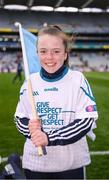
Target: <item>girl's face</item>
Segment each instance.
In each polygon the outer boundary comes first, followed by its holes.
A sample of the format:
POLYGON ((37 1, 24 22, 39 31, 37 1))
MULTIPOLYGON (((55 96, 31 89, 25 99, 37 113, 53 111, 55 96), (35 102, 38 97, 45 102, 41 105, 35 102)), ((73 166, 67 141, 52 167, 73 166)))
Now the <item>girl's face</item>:
POLYGON ((44 34, 38 37, 38 53, 40 60, 41 66, 49 73, 53 73, 57 71, 64 63, 64 61, 65 61, 67 57, 67 53, 65 52, 65 48, 63 42, 63 40, 58 36, 59 37, 55 36, 46 34, 44 34))

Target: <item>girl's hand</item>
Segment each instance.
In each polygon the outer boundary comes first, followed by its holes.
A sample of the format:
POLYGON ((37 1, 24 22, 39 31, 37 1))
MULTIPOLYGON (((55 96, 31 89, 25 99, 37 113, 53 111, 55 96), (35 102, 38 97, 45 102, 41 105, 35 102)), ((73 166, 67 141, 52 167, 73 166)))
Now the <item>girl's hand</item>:
POLYGON ((36 129, 38 130, 34 131, 35 132, 31 134, 31 139, 34 145, 37 146, 47 146, 48 144, 48 140, 47 136, 45 132, 41 131, 41 129, 36 129))
POLYGON ((34 133, 37 129, 41 129, 41 124, 40 120, 34 119, 32 120, 30 120, 28 125, 30 133, 30 134, 34 133))
POLYGON ((33 119, 35 120, 30 120, 28 125, 31 137, 31 139, 34 145, 37 146, 44 146, 48 145, 48 139, 46 133, 41 130, 41 124, 40 120, 37 120, 33 119))

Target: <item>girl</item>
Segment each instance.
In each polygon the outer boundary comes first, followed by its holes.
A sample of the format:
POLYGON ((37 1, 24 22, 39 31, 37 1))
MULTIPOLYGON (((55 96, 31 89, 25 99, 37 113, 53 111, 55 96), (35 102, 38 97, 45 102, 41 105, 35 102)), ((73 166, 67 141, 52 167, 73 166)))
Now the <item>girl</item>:
POLYGON ((35 119, 33 121, 31 114, 31 109, 29 101, 28 88, 26 81, 21 88, 20 94, 21 94, 19 103, 18 103, 15 115, 16 125, 18 129, 26 138, 24 149, 23 158, 23 166, 27 179, 84 179, 84 167, 91 163, 90 156, 86 136, 89 132, 92 136, 92 130, 95 125, 98 114, 97 114, 95 98, 94 98, 90 87, 88 82, 82 73, 77 71, 72 71, 68 66, 68 58, 69 46, 68 42, 69 40, 62 30, 55 26, 49 26, 45 27, 39 31, 38 36, 37 49, 40 60, 41 68, 40 72, 32 74, 31 77, 32 86, 36 109, 38 114, 41 119, 41 122, 35 119), (47 154, 39 157, 36 150, 37 146, 38 146, 46 147, 47 154))

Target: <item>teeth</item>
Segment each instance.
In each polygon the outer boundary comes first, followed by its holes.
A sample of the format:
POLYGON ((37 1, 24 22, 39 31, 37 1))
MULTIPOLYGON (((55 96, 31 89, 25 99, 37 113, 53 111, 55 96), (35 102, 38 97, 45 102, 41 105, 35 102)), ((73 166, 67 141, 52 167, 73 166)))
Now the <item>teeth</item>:
POLYGON ((48 66, 53 66, 55 64, 51 63, 47 63, 48 66))

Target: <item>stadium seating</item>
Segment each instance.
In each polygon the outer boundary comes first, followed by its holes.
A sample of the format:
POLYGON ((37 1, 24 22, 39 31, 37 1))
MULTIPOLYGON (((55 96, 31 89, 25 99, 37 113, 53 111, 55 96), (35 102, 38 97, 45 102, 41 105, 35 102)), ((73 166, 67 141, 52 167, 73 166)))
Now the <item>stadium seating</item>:
MULTIPOLYGON (((21 23, 24 28, 29 29, 34 32, 37 32, 45 23, 50 24, 56 24, 60 26, 65 32, 72 35, 72 34, 76 34, 78 37, 78 33, 81 36, 79 40, 82 40, 82 42, 77 40, 75 44, 72 44, 72 50, 75 54, 75 57, 71 52, 70 59, 70 63, 71 67, 82 67, 83 68, 86 61, 90 69, 97 70, 104 69, 105 71, 105 66, 109 66, 109 55, 108 51, 104 53, 103 52, 106 48, 109 49, 109 40, 107 43, 106 41, 108 36, 109 30, 109 22, 108 24, 109 14, 107 13, 85 13, 77 12, 79 13, 51 12, 46 12, 36 11, 38 12, 32 11, 20 11, 20 17, 19 15, 19 11, 17 11, 5 10, 1 9, 0 14, 0 33, 3 32, 14 32, 18 31, 14 24, 16 21, 21 23), (90 41, 84 41, 85 38, 90 39, 88 35, 89 34, 95 34, 94 39, 95 37, 95 39, 94 43, 90 41), (97 43, 97 49, 99 45, 103 45, 101 53, 95 53, 98 51, 93 51, 96 46, 97 43), (98 41, 97 34, 101 34, 100 38, 102 41, 98 43, 98 41), (87 52, 86 51, 87 48, 92 49, 91 53, 87 52), (104 41, 102 34, 107 34, 104 41), (83 61, 81 61, 81 56, 82 58, 83 61), (80 52, 81 48, 82 50, 80 54, 80 52), (75 46, 76 48, 76 53, 75 50, 75 46), (85 36, 82 35, 84 34, 85 36)), ((19 49, 20 42, 10 42, 9 48, 13 48, 12 54, 6 51, 0 53, 0 71, 3 72, 12 71, 10 72, 15 72, 16 66, 15 60, 16 58, 16 52, 14 52, 14 47, 15 47, 19 49)), ((0 47, 3 48, 3 42, 0 42, 0 47)), ((8 42, 4 42, 6 43, 4 44, 8 46, 8 42)))
POLYGON ((25 27, 23 28, 38 28, 38 29, 46 22, 49 24, 60 24, 63 28, 66 31, 70 32, 83 33, 81 32, 87 33, 91 33, 98 32, 96 33, 103 32, 109 32, 109 22, 108 24, 109 14, 107 13, 84 13, 68 13, 51 12, 53 13, 47 12, 23 11, 20 12, 20 17, 19 15, 19 11, 3 10, 1 10, 0 13, 0 27, 3 28, 12 28, 12 30, 16 30, 15 26, 14 25, 15 22, 18 21, 25 27))

